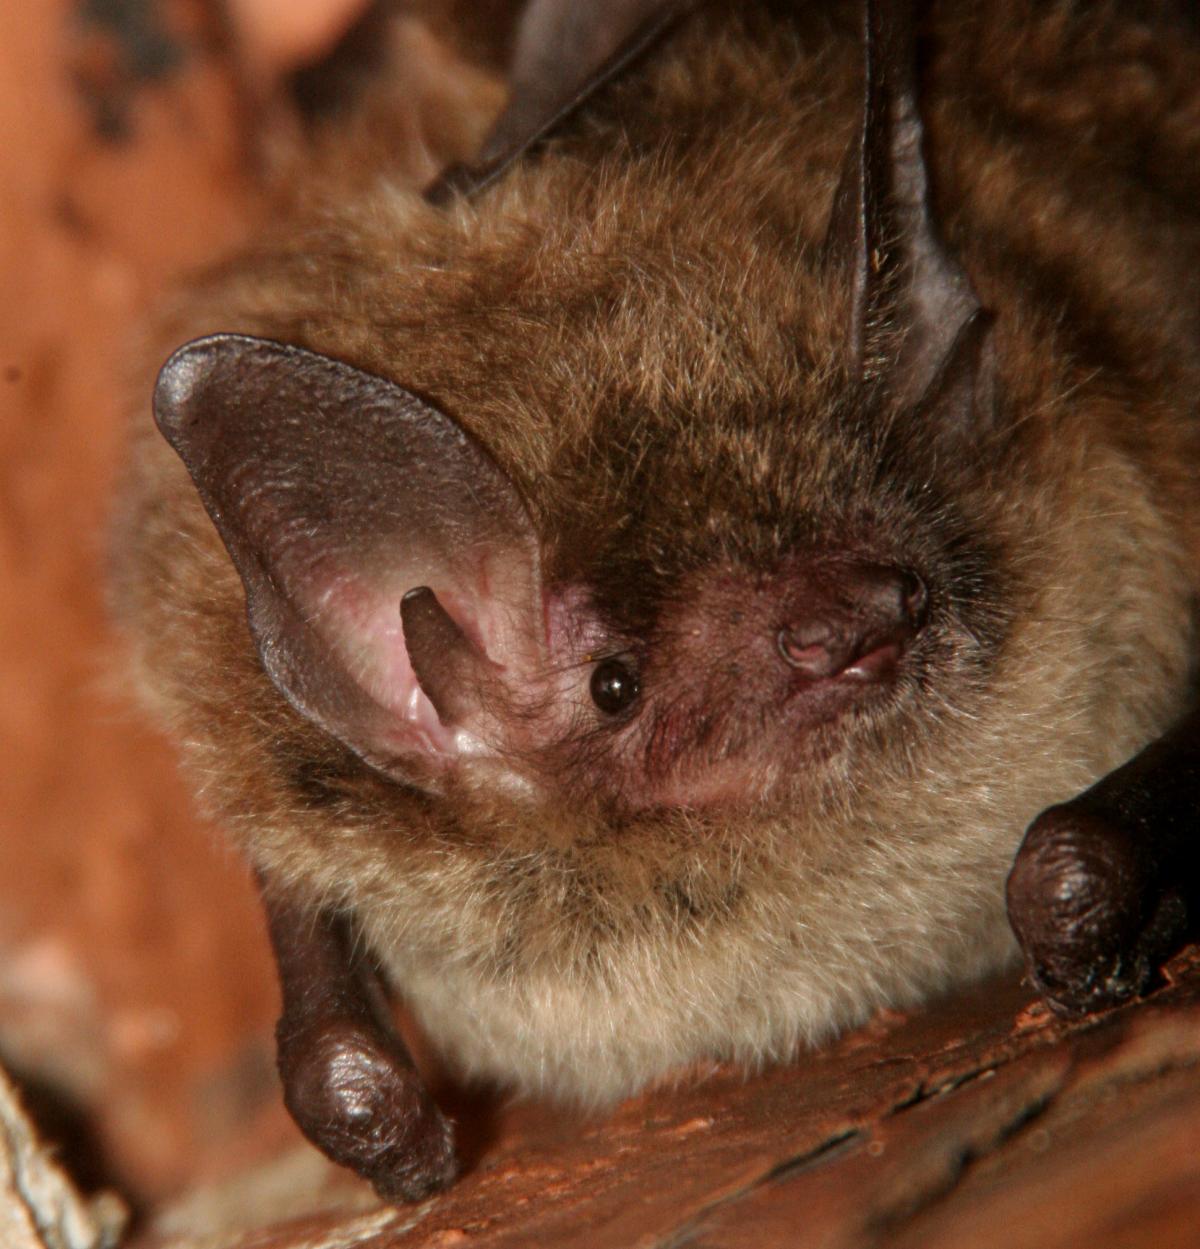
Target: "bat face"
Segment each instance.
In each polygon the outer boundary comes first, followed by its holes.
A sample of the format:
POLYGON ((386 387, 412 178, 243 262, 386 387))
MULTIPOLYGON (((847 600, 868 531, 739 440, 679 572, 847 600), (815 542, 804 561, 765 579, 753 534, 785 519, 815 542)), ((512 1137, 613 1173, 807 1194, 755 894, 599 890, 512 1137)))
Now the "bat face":
MULTIPOLYGON (((928 106, 918 110, 904 8, 873 11, 865 36, 810 31, 764 8, 738 20, 712 5, 682 24, 667 46, 599 93, 542 153, 500 144, 486 186, 440 205, 389 186, 384 152, 376 188, 296 222, 199 289, 188 331, 205 334, 167 362, 154 400, 158 425, 186 468, 148 444, 136 473, 121 576, 147 682, 183 729, 211 800, 267 879, 349 912, 433 1037, 469 1071, 581 1098, 608 1098, 695 1058, 781 1056, 886 1002, 907 1001, 1011 957, 1002 883, 1028 820, 1126 758, 1178 713, 1190 661, 1193 540, 1182 465, 1196 462, 1179 387, 1089 358, 1111 307, 1131 271, 1152 279, 1192 236, 1165 215, 1152 244, 1131 227, 1111 273, 1088 266, 1100 226, 1084 175, 1050 161, 1054 145, 992 136, 970 110, 972 40, 1004 43, 1003 20, 978 18, 934 67, 928 106), (1092 240, 1068 255, 1030 216, 1031 185, 1063 234, 1092 240), (1130 411, 1154 413, 1130 443, 1130 411)), ((1191 327, 1167 317, 1137 341, 1166 361, 1191 327)))

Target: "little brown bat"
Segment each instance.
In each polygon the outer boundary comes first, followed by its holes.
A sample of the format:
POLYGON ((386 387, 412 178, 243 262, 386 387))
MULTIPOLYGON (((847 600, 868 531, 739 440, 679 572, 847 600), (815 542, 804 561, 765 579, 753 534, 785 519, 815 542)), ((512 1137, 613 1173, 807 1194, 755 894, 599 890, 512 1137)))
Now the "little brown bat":
POLYGON ((423 189, 407 186, 393 127, 366 125, 316 155, 288 213, 241 255, 194 283, 161 330, 166 363, 134 453, 119 529, 115 594, 142 691, 176 729, 203 801, 245 849, 261 880, 284 993, 278 1053, 288 1107, 314 1142, 394 1196, 414 1198, 456 1172, 451 1134, 390 1025, 383 992, 390 987, 459 1070, 522 1090, 600 1104, 697 1060, 781 1060, 886 1004, 908 1004, 1014 958, 1005 894, 1034 983, 1062 1010, 1094 1009, 1145 989, 1196 919, 1196 599, 1200 576, 1200 41, 1186 6, 936 3, 915 20, 907 4, 531 2, 516 28, 510 99, 483 148, 423 189))

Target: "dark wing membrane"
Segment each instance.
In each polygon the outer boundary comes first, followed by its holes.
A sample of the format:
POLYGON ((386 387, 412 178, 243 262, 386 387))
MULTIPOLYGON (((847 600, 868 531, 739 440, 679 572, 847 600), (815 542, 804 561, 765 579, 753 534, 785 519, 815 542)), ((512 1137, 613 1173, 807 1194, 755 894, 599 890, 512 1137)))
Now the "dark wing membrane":
POLYGON ((695 5, 696 0, 531 0, 521 19, 515 50, 510 99, 474 163, 449 168, 426 190, 426 199, 441 204, 456 195, 471 195, 494 181, 518 158, 541 141, 601 87, 655 43, 666 30, 695 5))

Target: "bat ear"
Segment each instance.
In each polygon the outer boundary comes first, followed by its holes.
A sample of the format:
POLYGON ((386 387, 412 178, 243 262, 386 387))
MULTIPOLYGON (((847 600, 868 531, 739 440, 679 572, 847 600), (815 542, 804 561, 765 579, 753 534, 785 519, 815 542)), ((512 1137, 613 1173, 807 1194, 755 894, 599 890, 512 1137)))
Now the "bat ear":
POLYGON ((442 203, 455 193, 471 194, 489 184, 651 45, 672 24, 695 5, 695 0, 603 0, 592 4, 574 0, 528 0, 517 30, 509 100, 474 163, 449 169, 425 193, 432 202, 442 203))
MULTIPOLYGON (((823 253, 828 268, 850 275, 850 301, 847 318, 846 349, 853 368, 867 381, 881 381, 900 407, 930 406, 937 394, 963 394, 963 367, 980 372, 991 370, 990 315, 982 310, 967 276, 941 243, 933 218, 923 147, 923 130, 915 95, 916 49, 911 0, 866 0, 863 21, 865 68, 864 109, 860 132, 852 142, 835 196, 823 253), (883 340, 900 328, 899 345, 890 348, 883 340), (878 376, 871 376, 874 360, 885 359, 878 376)), ((991 377, 978 376, 969 389, 980 397, 991 393, 991 377)), ((951 419, 957 425, 963 413, 956 411, 951 419)))
POLYGON ((160 374, 154 400, 158 426, 182 459, 245 585, 249 622, 265 671, 292 705, 378 768, 408 775, 413 760, 444 766, 467 744, 474 716, 500 671, 537 661, 541 620, 538 548, 529 517, 515 488, 487 453, 462 427, 427 402, 389 381, 308 351, 250 337, 219 335, 190 343, 172 355, 160 374), (401 613, 406 594, 422 586, 438 610, 401 613))

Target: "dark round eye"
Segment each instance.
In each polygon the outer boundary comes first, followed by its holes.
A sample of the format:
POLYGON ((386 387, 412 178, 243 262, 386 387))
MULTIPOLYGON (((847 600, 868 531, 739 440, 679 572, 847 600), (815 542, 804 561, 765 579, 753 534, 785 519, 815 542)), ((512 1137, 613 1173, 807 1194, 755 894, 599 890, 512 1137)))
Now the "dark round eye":
POLYGON ((625 710, 637 699, 640 687, 636 673, 627 662, 614 658, 608 658, 599 663, 591 674, 590 685, 591 696, 599 709, 609 714, 615 714, 625 710))

